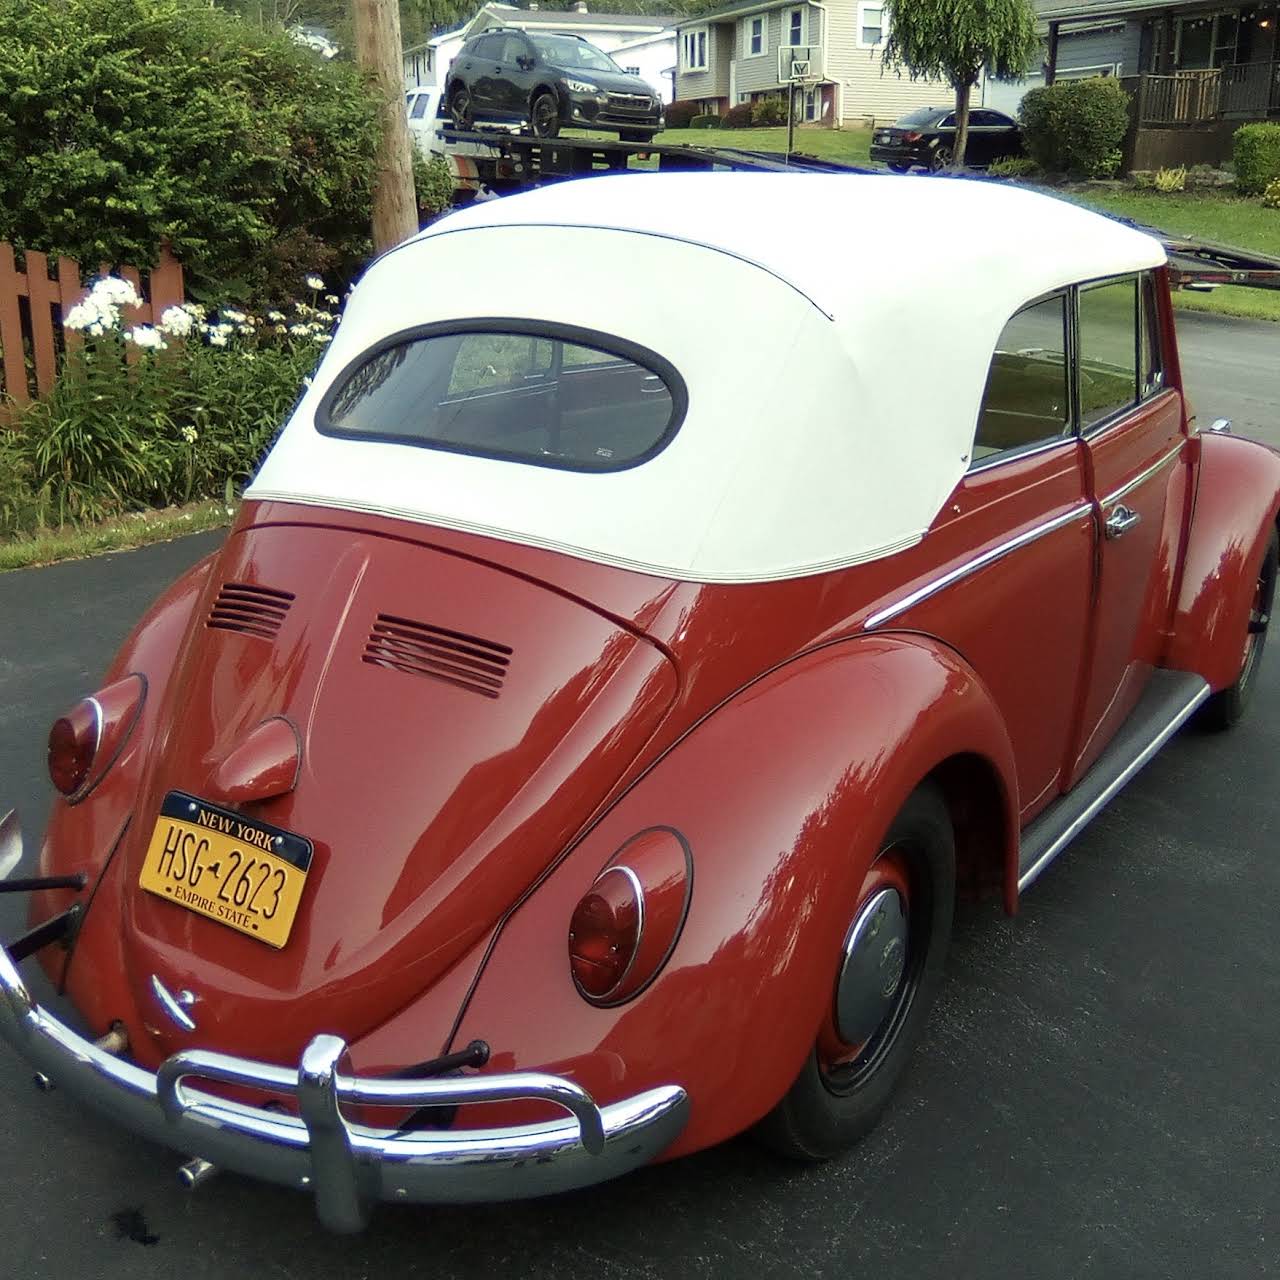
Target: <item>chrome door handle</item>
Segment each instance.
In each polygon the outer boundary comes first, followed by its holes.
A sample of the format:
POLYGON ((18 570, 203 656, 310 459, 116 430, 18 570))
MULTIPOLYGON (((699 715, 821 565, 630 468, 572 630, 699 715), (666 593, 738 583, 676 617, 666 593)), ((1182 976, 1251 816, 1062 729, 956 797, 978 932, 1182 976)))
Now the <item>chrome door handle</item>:
POLYGON ((1112 509, 1105 522, 1104 529, 1106 538, 1111 539, 1118 538, 1141 521, 1141 515, 1121 503, 1112 509))

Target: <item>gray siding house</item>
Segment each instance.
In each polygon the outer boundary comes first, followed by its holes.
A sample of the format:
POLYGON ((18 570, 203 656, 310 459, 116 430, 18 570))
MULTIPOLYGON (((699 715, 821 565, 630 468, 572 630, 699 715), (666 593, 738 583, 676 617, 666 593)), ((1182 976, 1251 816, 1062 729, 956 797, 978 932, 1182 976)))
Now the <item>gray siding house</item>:
POLYGON ((890 120, 916 107, 950 102, 953 93, 944 82, 917 81, 883 68, 882 49, 888 34, 888 18, 881 0, 830 0, 823 5, 785 0, 746 0, 677 24, 676 99, 698 102, 707 113, 721 114, 731 106, 787 92, 787 69, 794 58, 809 62, 810 78, 796 91, 796 116, 799 121, 832 126, 890 120))

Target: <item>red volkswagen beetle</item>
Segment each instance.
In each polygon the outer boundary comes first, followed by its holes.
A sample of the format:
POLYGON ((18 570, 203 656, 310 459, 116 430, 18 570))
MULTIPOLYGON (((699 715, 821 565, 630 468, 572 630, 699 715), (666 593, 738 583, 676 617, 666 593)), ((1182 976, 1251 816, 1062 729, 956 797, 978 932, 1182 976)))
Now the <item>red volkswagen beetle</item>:
MULTIPOLYGON (((874 1124, 904 1068, 939 982, 958 893, 1017 896, 1187 718, 1228 726, 1248 705, 1275 589, 1280 457, 1260 445, 1188 426, 1162 249, 1149 237, 1061 202, 985 184, 851 176, 677 175, 594 177, 454 214, 371 266, 314 381, 255 480, 224 548, 182 577, 142 619, 97 690, 52 727, 49 769, 60 795, 31 880, 32 931, 0 953, 0 1031, 40 1077, 184 1155, 192 1183, 223 1167, 313 1192, 326 1225, 355 1230, 377 1200, 451 1202, 532 1196, 591 1183, 755 1129, 779 1150, 805 1159, 834 1155, 874 1124), (32 953, 81 1014, 83 1036, 34 1003, 16 965, 32 953)), ((6 821, 2 865, 16 869, 20 837, 6 821)))

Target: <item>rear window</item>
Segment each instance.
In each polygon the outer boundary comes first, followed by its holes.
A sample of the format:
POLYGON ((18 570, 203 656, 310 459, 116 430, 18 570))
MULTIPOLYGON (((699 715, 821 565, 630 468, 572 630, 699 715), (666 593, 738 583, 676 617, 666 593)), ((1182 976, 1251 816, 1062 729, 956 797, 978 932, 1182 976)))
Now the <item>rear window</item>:
POLYGON ((943 113, 937 108, 919 108, 905 115, 895 121, 895 127, 917 127, 935 124, 943 113))
POLYGON ((664 447, 679 425, 686 401, 682 379, 666 361, 633 345, 576 330, 516 329, 506 330, 425 330, 394 339, 361 358, 341 375, 320 406, 316 423, 323 434, 401 443, 577 471, 609 472, 640 464, 664 447))

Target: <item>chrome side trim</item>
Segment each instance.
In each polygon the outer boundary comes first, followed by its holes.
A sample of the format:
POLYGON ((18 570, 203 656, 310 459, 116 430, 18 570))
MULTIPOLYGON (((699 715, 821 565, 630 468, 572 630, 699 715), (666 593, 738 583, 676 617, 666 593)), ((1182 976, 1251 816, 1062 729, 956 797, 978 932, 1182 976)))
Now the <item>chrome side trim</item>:
POLYGON ((1073 433, 1070 435, 1058 437, 1018 450, 1007 450, 994 454, 971 463, 965 474, 969 476, 982 473, 997 466, 1018 462, 1054 450, 1069 446, 1073 448, 1080 443, 1079 437, 1073 433))
POLYGON ((1092 503, 1082 502, 1067 511, 1008 540, 957 566, 913 591, 902 599, 869 616, 864 623, 864 630, 874 629, 949 586, 1013 552, 1092 513, 1092 503))
POLYGON ((593 884, 597 885, 610 873, 620 873, 629 881, 637 903, 637 927, 635 947, 625 969, 612 990, 616 991, 625 983, 640 953, 645 924, 645 897, 643 888, 638 876, 632 868, 624 864, 615 864, 606 868, 597 878, 593 884))
MULTIPOLYGON (((1139 772, 1209 696, 1211 691, 1207 681, 1197 680, 1192 691, 1176 704, 1173 712, 1148 742, 1106 786, 1056 834, 1035 860, 1019 876, 1018 885, 1019 893, 1028 888, 1064 849, 1120 790, 1139 772)), ((1071 799, 1070 791, 1064 799, 1071 799)))
POLYGON ((1179 444, 1141 472, 1101 500, 1101 505, 1105 507, 1117 501, 1148 480, 1175 459, 1181 455, 1185 441, 1180 441, 1179 444))
POLYGON ((196 1030, 196 1024, 177 997, 176 999, 161 982, 157 976, 153 974, 150 979, 150 984, 153 995, 169 1017, 178 1027, 189 1033, 196 1030))

